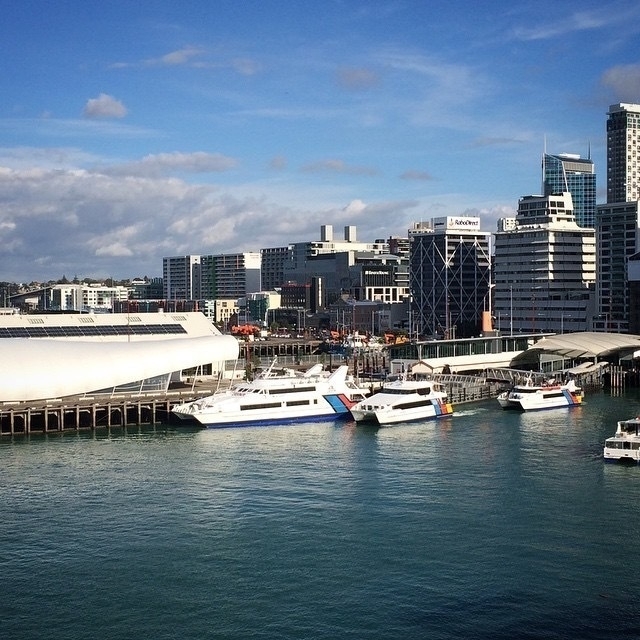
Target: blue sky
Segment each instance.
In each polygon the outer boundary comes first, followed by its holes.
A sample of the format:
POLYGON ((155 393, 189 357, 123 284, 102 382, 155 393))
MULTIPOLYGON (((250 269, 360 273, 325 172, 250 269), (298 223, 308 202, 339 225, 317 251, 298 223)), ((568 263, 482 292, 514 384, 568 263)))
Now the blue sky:
POLYGON ((319 238, 321 224, 331 224, 340 236, 344 225, 357 225, 359 241, 406 234, 412 223, 445 215, 481 215, 483 230, 494 231, 497 218, 514 214, 519 196, 540 192, 540 159, 545 143, 548 153, 591 153, 598 173, 598 202, 605 202, 605 117, 610 103, 640 102, 640 5, 626 1, 538 2, 393 0, 381 2, 355 0, 93 1, 2 0, 0 83, 0 280, 27 282, 60 278, 160 276, 163 256, 248 251, 319 238))

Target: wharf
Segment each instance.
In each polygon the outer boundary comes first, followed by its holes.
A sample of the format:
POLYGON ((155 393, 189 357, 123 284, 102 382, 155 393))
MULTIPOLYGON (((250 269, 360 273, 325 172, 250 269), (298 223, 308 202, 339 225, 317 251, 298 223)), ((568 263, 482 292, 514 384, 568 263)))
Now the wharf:
POLYGON ((147 425, 172 422, 171 411, 176 405, 210 395, 215 392, 215 383, 201 384, 173 388, 161 393, 137 393, 70 397, 47 399, 39 402, 17 403, 0 403, 0 436, 25 434, 38 434, 140 425, 147 425))
MULTIPOLYGON (((210 380, 171 386, 167 392, 99 395, 49 399, 37 402, 20 403, 0 402, 0 436, 42 434, 107 428, 162 424, 183 424, 170 415, 174 406, 210 395, 218 389, 229 386, 230 381, 220 382, 210 380)), ((514 380, 510 377, 498 378, 498 371, 502 377, 516 372, 508 370, 494 370, 491 375, 475 376, 448 374, 437 374, 432 377, 445 387, 449 400, 454 405, 492 400, 514 380)), ((579 382, 586 392, 602 388, 602 377, 596 373, 580 376, 579 382)), ((360 385, 370 388, 371 394, 381 386, 380 379, 366 380, 366 376, 361 376, 360 385)))

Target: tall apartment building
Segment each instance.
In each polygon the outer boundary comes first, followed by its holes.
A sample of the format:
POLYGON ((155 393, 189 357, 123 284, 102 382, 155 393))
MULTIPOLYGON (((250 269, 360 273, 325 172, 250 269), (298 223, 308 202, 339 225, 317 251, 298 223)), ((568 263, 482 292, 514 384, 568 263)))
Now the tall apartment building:
POLYGON ((607 204, 597 206, 596 225, 598 250, 597 283, 596 293, 598 306, 597 321, 593 328, 605 331, 629 332, 630 304, 629 260, 640 248, 638 234, 640 210, 640 191, 638 177, 640 166, 640 104, 621 103, 610 106, 607 121, 607 204))
POLYGON ((261 285, 261 255, 258 251, 241 253, 217 255, 201 255, 200 272, 201 284, 200 299, 239 298, 247 294, 260 291, 261 285))
POLYGON ((596 269, 595 230, 577 226, 573 212, 571 193, 565 192, 546 196, 526 196, 520 199, 516 218, 506 224, 500 220, 495 238, 493 274, 494 284, 493 314, 497 328, 504 333, 566 332, 587 330, 595 309, 593 291, 596 269))
POLYGON ((543 195, 548 196, 554 194, 566 192, 571 193, 575 218, 577 224, 582 227, 593 228, 595 224, 596 204, 596 175, 593 160, 581 158, 579 155, 563 153, 558 155, 552 155, 544 153, 542 163, 542 177, 543 195))
POLYGON ((488 309, 491 273, 490 233, 480 231, 480 217, 457 216, 433 219, 431 227, 422 227, 411 231, 410 274, 410 288, 412 300, 411 312, 413 316, 410 329, 427 336, 445 335, 451 337, 469 337, 480 334, 482 312, 488 309))
POLYGON ((163 258, 163 291, 166 299, 185 300, 235 299, 260 290, 261 255, 256 252, 222 255, 196 255, 169 257, 163 258))
POLYGON ((194 300, 200 298, 200 255, 188 255, 182 256, 167 257, 163 258, 163 295, 166 300, 194 300))
POLYGON ((611 105, 608 112, 607 129, 607 204, 632 201, 640 200, 640 192, 638 180, 638 172, 640 168, 640 104, 619 103, 621 104, 611 105))
POLYGON ((291 247, 283 247, 265 248, 261 249, 261 291, 272 291, 282 286, 286 281, 284 273, 286 265, 288 265, 292 258, 292 254, 291 247))
POLYGON ((629 319, 631 311, 631 297, 629 277, 629 259, 639 251, 638 230, 640 226, 640 200, 626 202, 610 203, 597 206, 597 222, 596 231, 598 252, 597 263, 597 276, 596 294, 598 305, 597 317, 594 323, 594 330, 625 333, 629 331, 629 319))

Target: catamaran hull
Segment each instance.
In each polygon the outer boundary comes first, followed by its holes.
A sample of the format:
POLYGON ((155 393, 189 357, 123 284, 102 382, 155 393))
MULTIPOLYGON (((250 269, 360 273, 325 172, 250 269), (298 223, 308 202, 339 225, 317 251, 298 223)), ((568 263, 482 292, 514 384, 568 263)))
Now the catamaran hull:
POLYGON ((347 397, 337 394, 323 396, 323 404, 306 407, 288 407, 284 405, 265 409, 238 410, 221 412, 212 411, 212 412, 203 411, 191 416, 205 428, 220 428, 246 426, 263 426, 309 422, 327 421, 339 419, 348 419, 351 415, 349 407, 352 404, 347 397))
POLYGON ((401 423, 412 422, 442 417, 453 414, 452 404, 433 401, 432 405, 415 408, 404 409, 401 407, 396 407, 388 409, 370 410, 364 410, 352 409, 351 413, 354 419, 358 423, 368 423, 383 426, 401 423))

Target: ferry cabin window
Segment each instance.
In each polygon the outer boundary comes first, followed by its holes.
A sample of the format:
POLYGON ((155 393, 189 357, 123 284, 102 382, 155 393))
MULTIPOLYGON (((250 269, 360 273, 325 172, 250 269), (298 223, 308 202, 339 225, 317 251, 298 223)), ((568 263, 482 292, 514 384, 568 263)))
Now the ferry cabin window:
POLYGON ((281 402, 275 403, 269 403, 257 404, 245 405, 241 407, 241 411, 265 409, 281 408, 281 402))
POLYGON ((428 406, 432 404, 431 400, 418 400, 416 401, 400 404, 395 408, 402 410, 420 407, 424 406, 428 406))
POLYGON ((315 384, 314 386, 300 387, 292 388, 274 389, 269 391, 270 395, 276 395, 292 393, 308 392, 312 392, 316 390, 315 384))

